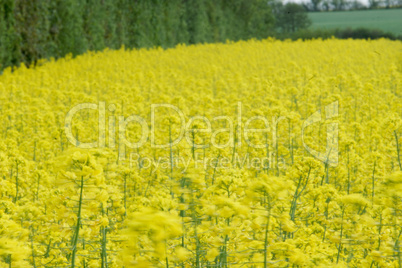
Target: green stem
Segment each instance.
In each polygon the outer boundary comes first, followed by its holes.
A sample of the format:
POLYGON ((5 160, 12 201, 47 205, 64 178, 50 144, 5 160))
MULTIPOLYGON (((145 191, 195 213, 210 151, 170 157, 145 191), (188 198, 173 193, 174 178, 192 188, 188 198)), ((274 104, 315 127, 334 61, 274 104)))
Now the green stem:
POLYGON ((16 203, 18 199, 19 185, 19 163, 17 159, 16 164, 16 192, 15 196, 14 203, 16 203))
POLYGON ((396 131, 395 129, 394 134, 396 142, 397 155, 398 159, 399 166, 401 171, 402 171, 402 166, 400 157, 399 148, 398 136, 396 132, 396 131))
POLYGON ((344 212, 345 208, 343 208, 342 211, 341 224, 340 239, 339 245, 338 247, 337 262, 337 263, 339 262, 340 252, 342 247, 342 243, 343 229, 343 224, 344 212))
POLYGON ((72 259, 71 268, 74 268, 75 266, 75 259, 77 250, 77 246, 78 242, 79 232, 81 221, 82 200, 83 194, 84 177, 82 175, 81 177, 80 194, 79 201, 77 217, 77 224, 75 228, 75 232, 72 243, 72 259))
POLYGON ((268 240, 269 230, 268 232, 270 221, 270 212, 271 208, 269 206, 268 211, 267 222, 265 232, 264 250, 264 268, 267 268, 267 252, 268 244, 268 240))

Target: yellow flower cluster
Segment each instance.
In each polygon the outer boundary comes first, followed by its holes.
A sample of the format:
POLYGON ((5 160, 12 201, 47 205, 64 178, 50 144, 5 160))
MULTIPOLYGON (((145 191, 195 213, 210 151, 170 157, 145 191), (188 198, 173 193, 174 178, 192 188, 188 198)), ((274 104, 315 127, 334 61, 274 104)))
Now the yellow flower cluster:
POLYGON ((269 39, 261 41, 250 40, 233 43, 179 46, 173 49, 147 49, 90 52, 80 56, 41 62, 34 68, 6 69, 0 77, 0 267, 319 267, 402 267, 402 42, 386 40, 367 41, 347 40, 279 41, 269 39))

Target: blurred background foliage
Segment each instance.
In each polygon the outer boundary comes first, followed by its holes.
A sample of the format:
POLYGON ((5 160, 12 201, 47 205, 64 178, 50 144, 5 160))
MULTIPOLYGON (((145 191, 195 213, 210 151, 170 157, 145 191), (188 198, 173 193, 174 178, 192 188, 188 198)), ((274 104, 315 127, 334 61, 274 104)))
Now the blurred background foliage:
POLYGON ((128 48, 149 47, 159 46, 165 48, 172 47, 178 44, 190 44, 206 42, 224 42, 228 40, 236 40, 254 38, 266 38, 273 31, 274 23, 274 18, 270 8, 266 1, 256 0, 128 0, 0 0, 0 69, 23 62, 27 65, 33 64, 42 58, 61 57, 69 53, 77 55, 89 50, 101 50, 107 47, 114 49, 124 46, 128 48))
MULTIPOLYGON (((118 49, 122 47, 131 48, 173 47, 179 44, 189 44, 232 41, 273 37, 280 39, 291 39, 330 38, 334 36, 338 38, 368 38, 375 39, 383 37, 393 39, 402 39, 392 34, 378 30, 360 29, 308 29, 312 22, 306 11, 311 10, 310 5, 290 3, 285 4, 280 0, 0 0, 0 72, 5 68, 23 63, 28 67, 36 65, 40 59, 60 58, 70 53, 74 56, 81 54, 89 50, 96 51, 107 48, 118 49)), ((311 0, 312 4, 319 0, 311 0)))

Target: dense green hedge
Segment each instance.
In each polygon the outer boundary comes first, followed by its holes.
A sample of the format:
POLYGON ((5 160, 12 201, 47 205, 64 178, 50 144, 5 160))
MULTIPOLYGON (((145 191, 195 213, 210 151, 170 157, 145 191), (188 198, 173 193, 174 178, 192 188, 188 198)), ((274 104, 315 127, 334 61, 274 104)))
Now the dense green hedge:
POLYGON ((290 39, 294 40, 301 39, 315 39, 319 38, 326 39, 334 37, 340 39, 369 39, 373 40, 381 38, 384 38, 392 40, 402 40, 402 36, 397 36, 391 33, 385 32, 381 30, 376 29, 360 28, 347 28, 343 29, 303 29, 293 33, 288 33, 284 34, 278 33, 275 38, 282 39, 290 39))
POLYGON ((0 0, 0 71, 5 67, 18 65, 22 62, 28 65, 35 64, 37 60, 53 57, 58 58, 70 53, 77 55, 89 50, 101 50, 107 47, 117 49, 124 45, 127 48, 160 46, 165 48, 174 46, 179 43, 186 44, 209 42, 224 42, 228 40, 235 40, 254 38, 258 39, 273 36, 280 39, 296 39, 329 38, 333 36, 340 38, 377 38, 402 39, 402 37, 376 30, 362 29, 330 30, 318 30, 300 29, 296 32, 274 31, 280 28, 291 27, 285 23, 295 20, 294 16, 278 25, 281 19, 294 12, 286 12, 282 5, 277 6, 273 5, 269 6, 267 0, 0 0), (273 13, 277 19, 275 24, 273 13))
POLYGON ((203 42, 217 42, 252 38, 266 38, 272 31, 274 22, 271 10, 265 0, 0 0, 0 69, 23 62, 27 65, 34 64, 38 59, 63 56, 69 53, 76 55, 89 50, 100 50, 106 47, 113 48, 119 48, 123 45, 128 48, 139 47, 151 47, 156 46, 171 47, 179 43, 189 44, 203 42))

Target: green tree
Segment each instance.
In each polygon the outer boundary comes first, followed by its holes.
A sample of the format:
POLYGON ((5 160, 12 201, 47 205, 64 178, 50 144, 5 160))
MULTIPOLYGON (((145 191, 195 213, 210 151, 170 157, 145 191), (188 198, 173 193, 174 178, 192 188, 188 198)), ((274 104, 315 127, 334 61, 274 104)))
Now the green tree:
POLYGON ((0 70, 6 67, 18 64, 21 60, 21 56, 20 51, 18 47, 20 43, 18 39, 18 35, 15 30, 15 21, 14 14, 15 4, 13 0, 4 0, 0 2, 0 70))
POLYGON ((23 62, 28 66, 42 59, 53 57, 58 58, 70 53, 74 56, 83 53, 88 50, 101 50, 107 47, 114 49, 124 46, 130 48, 150 47, 159 46, 165 48, 173 47, 178 44, 191 44, 207 42, 224 42, 228 40, 238 40, 254 38, 260 39, 268 37, 274 30, 274 20, 270 3, 275 0, 124 0, 0 0, 0 70, 8 66, 13 66, 23 62))
POLYGON ((308 16, 306 11, 303 6, 293 3, 288 3, 282 7, 277 15, 277 27, 283 32, 288 33, 295 32, 301 29, 307 28, 311 25, 311 21, 308 16))
POLYGON ((369 2, 369 7, 370 9, 374 9, 378 8, 379 4, 380 6, 380 1, 378 0, 371 0, 367 1, 369 2))
POLYGON ((70 0, 64 1, 58 5, 58 16, 60 24, 59 41, 58 45, 61 56, 71 53, 75 56, 84 52, 88 49, 88 42, 85 37, 84 20, 84 9, 85 5, 84 0, 70 0))
POLYGON ((313 10, 315 11, 319 11, 320 7, 319 7, 322 1, 323 0, 311 0, 311 2, 313 6, 313 10))

